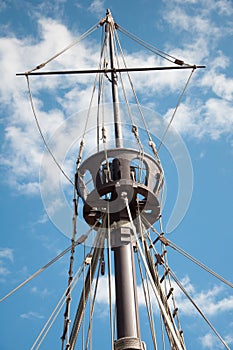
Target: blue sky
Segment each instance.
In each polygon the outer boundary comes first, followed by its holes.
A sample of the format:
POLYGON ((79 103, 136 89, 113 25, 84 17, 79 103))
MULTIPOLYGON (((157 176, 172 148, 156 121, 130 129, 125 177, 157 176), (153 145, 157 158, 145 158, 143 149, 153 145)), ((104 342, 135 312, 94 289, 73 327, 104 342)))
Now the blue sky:
MULTIPOLYGON (((45 1, 3 1, 0 5, 1 29, 0 46, 1 74, 0 99, 1 175, 0 179, 1 201, 0 288, 2 297, 69 245, 69 225, 72 213, 72 192, 65 180, 61 178, 44 147, 33 118, 29 103, 25 77, 16 77, 15 73, 28 70, 43 62, 70 43, 105 16, 106 8, 110 8, 116 22, 126 29, 161 49, 191 64, 204 64, 208 68, 195 72, 173 124, 183 139, 191 158, 193 173, 193 185, 192 198, 186 214, 180 224, 168 235, 172 241, 203 262, 228 280, 233 281, 232 274, 232 208, 233 188, 232 184, 233 166, 233 65, 232 61, 233 5, 229 0, 176 0, 172 2, 147 0, 122 2, 97 0, 91 1, 54 1, 50 4, 45 1), (59 180, 67 201, 64 222, 65 228, 61 231, 58 208, 64 209, 57 191, 59 180)), ((72 143, 80 136, 79 123, 87 107, 91 92, 91 78, 82 76, 78 82, 72 78, 38 78, 31 80, 33 96, 43 130, 59 161, 63 159, 64 151, 69 153, 64 166, 68 174, 72 176, 75 164, 75 147, 72 143), (67 138, 64 130, 72 136, 67 138)), ((68 259, 64 258, 1 304, 1 329, 2 349, 29 349, 64 291, 67 283, 68 259)), ((171 250, 169 256, 169 261, 174 270, 230 347, 233 345, 233 297, 232 290, 171 250)), ((188 73, 132 75, 142 105, 168 120, 171 114, 188 73)), ((177 290, 177 298, 187 349, 223 349, 222 345, 177 290)), ((56 69, 88 68, 97 66, 100 31, 96 31, 90 38, 52 62, 47 68, 56 69)), ((162 149, 160 155, 166 174, 167 197, 163 216, 165 228, 169 220, 178 191, 190 191, 184 177, 178 185, 176 168, 166 150, 162 149)), ((130 66, 157 64, 156 57, 122 37, 122 43, 130 66)), ((109 324, 106 314, 106 297, 103 279, 97 301, 97 325, 94 331, 97 335, 109 324)), ((40 348, 46 349, 59 346, 62 325, 62 314, 40 348)), ((157 134, 153 112, 148 121, 151 131, 157 134)), ((140 300, 140 308, 145 325, 145 311, 140 300)), ((84 251, 80 248, 76 269, 84 251)), ((97 347, 101 342, 101 337, 96 335, 97 347)), ((73 303, 77 302, 74 294, 73 303)), ((148 337, 145 329, 144 337, 148 337)))

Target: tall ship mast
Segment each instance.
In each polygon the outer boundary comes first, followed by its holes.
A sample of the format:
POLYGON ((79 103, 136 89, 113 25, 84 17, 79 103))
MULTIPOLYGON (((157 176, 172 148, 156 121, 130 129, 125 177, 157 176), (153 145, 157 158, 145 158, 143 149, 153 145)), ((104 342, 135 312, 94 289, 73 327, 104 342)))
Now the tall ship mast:
MULTIPOLYGON (((43 135, 37 119, 37 125, 48 150, 59 169, 70 183, 74 191, 71 245, 65 250, 1 300, 1 302, 64 255, 70 252, 68 279, 67 287, 61 299, 64 312, 63 323, 60 328, 61 350, 88 349, 96 349, 94 333, 95 323, 95 303, 101 278, 106 275, 105 286, 108 296, 109 330, 104 329, 102 334, 103 344, 102 349, 123 350, 175 349, 179 350, 192 349, 192 345, 186 342, 175 297, 177 288, 182 292, 205 320, 225 348, 229 349, 228 345, 191 297, 174 272, 168 262, 168 249, 174 249, 231 287, 230 283, 182 250, 169 239, 163 228, 162 215, 165 175, 159 153, 186 89, 194 72, 202 66, 188 64, 146 43, 117 24, 108 8, 105 17, 78 40, 47 61, 24 73, 17 74, 26 76, 33 113, 36 118, 36 112, 30 87, 30 81, 34 75, 73 75, 77 77, 84 74, 95 77, 91 98, 77 152, 74 175, 72 180, 64 171, 53 155, 43 135), (170 70, 189 70, 190 74, 179 99, 176 108, 159 141, 152 135, 133 83, 131 73, 170 70), (64 71, 47 71, 41 70, 49 63, 98 28, 102 29, 99 66, 95 69, 64 71), (165 60, 166 64, 150 67, 128 67, 118 35, 119 31, 159 56, 161 61, 165 60), (147 328, 150 334, 144 332, 145 325, 141 322, 138 285, 141 281, 144 303, 148 317, 147 328), (79 267, 76 266, 76 256, 83 247, 84 257, 79 267), (134 105, 128 100, 129 90, 134 100, 134 105), (80 230, 79 219, 88 230, 80 230), (97 108, 93 108, 94 97, 97 101, 97 108), (72 299, 77 299, 75 306, 72 299)), ((59 312, 55 310, 30 349, 39 349, 59 312)))

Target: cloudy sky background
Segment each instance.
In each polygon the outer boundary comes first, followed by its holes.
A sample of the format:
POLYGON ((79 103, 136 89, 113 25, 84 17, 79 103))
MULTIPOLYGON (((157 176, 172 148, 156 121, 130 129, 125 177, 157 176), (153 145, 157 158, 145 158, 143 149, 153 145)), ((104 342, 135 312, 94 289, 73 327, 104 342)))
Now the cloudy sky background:
MULTIPOLYGON (((191 157, 194 176, 194 189, 189 209, 181 224, 171 233, 169 238, 232 282, 232 195, 233 122, 232 27, 233 5, 231 1, 221 0, 192 0, 154 3, 149 0, 138 2, 117 3, 110 1, 56 1, 52 2, 12 1, 1 1, 0 71, 1 75, 0 93, 1 179, 1 210, 0 279, 2 296, 54 256, 69 245, 69 241, 47 217, 62 205, 61 198, 55 195, 62 184, 68 202, 72 191, 66 180, 60 177, 50 157, 44 150, 44 146, 35 124, 29 102, 25 77, 16 77, 15 73, 29 70, 51 57, 72 42, 104 16, 107 8, 111 8, 115 21, 125 28, 159 48, 191 64, 205 64, 206 69, 195 72, 175 119, 173 125, 183 138, 191 157), (49 201, 45 200, 46 213, 40 191, 41 187, 48 191, 49 201), (42 161, 47 165, 39 176, 42 161)), ((49 140, 58 161, 63 162, 66 151, 71 153, 63 165, 68 175, 72 178, 76 159, 72 160, 76 150, 72 143, 81 136, 83 125, 79 123, 85 115, 91 95, 93 76, 63 77, 30 78, 37 113, 45 136, 49 140)), ((43 275, 1 304, 3 349, 12 349, 17 343, 19 348, 29 349, 66 285, 68 262, 64 259, 43 275)), ((232 290, 211 277, 171 251, 170 262, 179 277, 230 346, 233 344, 233 299, 232 290)), ((189 73, 164 73, 132 74, 141 104, 166 120, 170 118, 180 93, 189 73)), ((192 349, 222 349, 216 337, 204 324, 177 289, 177 298, 187 346, 192 349)), ((100 28, 87 40, 82 42, 47 65, 46 69, 76 69, 97 67, 99 56, 100 28)), ((119 34, 128 66, 149 66, 161 63, 159 59, 119 34)), ((174 163, 168 162, 163 164, 167 179, 167 192, 168 202, 164 216, 165 227, 169 219, 177 194, 174 163)), ((104 276, 97 299, 100 324, 102 328, 106 323, 106 292, 104 286, 104 276)), ((60 332, 52 331, 47 344, 59 343, 62 327, 61 322, 58 326, 60 332)), ((147 119, 152 134, 157 134, 155 118, 147 119)), ((139 282, 140 309, 143 308, 141 287, 139 282)), ((66 220, 71 221, 71 208, 70 203, 66 220)), ((167 157, 166 152, 161 150, 161 160, 167 157)))

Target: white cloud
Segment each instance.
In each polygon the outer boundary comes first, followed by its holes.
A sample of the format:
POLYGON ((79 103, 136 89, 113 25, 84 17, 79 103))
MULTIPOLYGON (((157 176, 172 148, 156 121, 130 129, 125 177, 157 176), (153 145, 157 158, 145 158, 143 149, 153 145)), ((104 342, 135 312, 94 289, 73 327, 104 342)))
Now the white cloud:
MULTIPOLYGON (((186 276, 181 282, 192 298, 198 306, 207 317, 213 317, 222 313, 229 312, 233 311, 233 296, 229 294, 224 286, 215 285, 210 289, 206 290, 198 291, 195 286, 191 284, 190 279, 186 276)), ((190 302, 178 288, 175 283, 174 285, 175 290, 174 294, 177 304, 180 310, 182 310, 182 314, 190 317, 198 315, 194 310, 194 306, 190 302)))
MULTIPOLYGON (((101 276, 98 283, 98 288, 96 298, 97 303, 102 304, 107 304, 109 303, 109 299, 108 282, 108 277, 106 276, 101 276)), ((112 293, 112 297, 113 303, 115 300, 115 284, 114 277, 115 276, 111 275, 112 293)))
MULTIPOLYGON (((2 77, 2 83, 0 89, 1 102, 4 106, 3 121, 5 125, 5 140, 3 144, 3 150, 0 161, 10 171, 5 181, 20 192, 31 194, 38 193, 38 170, 41 162, 44 145, 37 130, 29 102, 27 93, 25 80, 21 77, 16 77, 14 73, 26 70, 37 65, 74 40, 74 38, 65 26, 54 20, 43 18, 39 20, 40 36, 38 43, 29 38, 22 40, 12 37, 0 38, 2 77), (59 41, 56 39, 59 35, 59 41)), ((58 127, 65 119, 64 113, 77 110, 77 100, 72 101, 74 108, 70 107, 70 109, 65 105, 59 109, 56 106, 57 102, 56 99, 57 95, 54 91, 61 85, 61 79, 57 77, 50 79, 30 79, 32 92, 34 96, 34 103, 38 118, 47 141, 58 127), (43 101, 42 97, 47 88, 47 100, 43 101)), ((72 67, 74 62, 80 67, 85 68, 85 66, 97 66, 96 59, 98 55, 94 53, 88 53, 89 48, 79 44, 79 59, 76 59, 77 52, 70 55, 65 54, 57 59, 55 65, 52 61, 49 66, 60 68, 65 66, 72 67)), ((72 86, 74 79, 68 78, 62 81, 62 89, 72 86)), ((86 78, 80 77, 80 82, 83 84, 89 81, 90 77, 86 78)), ((86 93, 86 102, 90 96, 86 93)), ((91 50, 94 49, 92 44, 91 50)), ((82 101, 84 104, 84 97, 82 101)))
POLYGON ((233 13, 233 8, 232 1, 228 0, 219 0, 215 1, 209 0, 205 0, 206 6, 208 6, 209 10, 212 10, 217 12, 218 14, 223 15, 223 14, 230 17, 233 13))
POLYGON ((105 1, 103 0, 94 0, 89 7, 89 10, 96 15, 101 16, 105 13, 105 7, 104 5, 105 1))
MULTIPOLYGON (((191 14, 184 8, 180 6, 174 5, 171 9, 164 14, 164 17, 168 23, 180 31, 183 30, 187 32, 191 32, 199 36, 205 33, 205 40, 211 37, 212 38, 214 37, 219 38, 222 34, 221 29, 208 17, 204 11, 200 13, 203 8, 201 6, 200 11, 196 11, 191 14)), ((191 40, 193 43, 193 38, 191 40)))
POLYGON ((201 81, 202 86, 210 88, 212 88, 213 92, 219 97, 226 100, 231 101, 232 101, 233 97, 233 78, 229 78, 227 77, 223 74, 219 74, 212 71, 209 71, 207 75, 206 73, 201 81))
MULTIPOLYGON (((207 317, 218 315, 224 312, 231 312, 233 309, 233 296, 226 296, 226 289, 222 286, 215 285, 211 289, 199 291, 197 291, 196 287, 191 283, 189 277, 187 276, 182 279, 181 283, 184 287, 198 306, 204 313, 207 317)), ((174 295, 177 305, 181 311, 183 316, 184 315, 191 317, 196 317, 196 313, 194 307, 175 283, 172 283, 172 287, 174 288, 174 295)), ((102 304, 104 305, 109 304, 108 279, 107 275, 99 278, 99 282, 96 300, 98 304, 102 304)), ((145 307, 145 301, 143 288, 142 284, 137 286, 138 298, 138 302, 139 306, 145 307)), ((150 293, 151 299, 153 303, 154 309, 156 313, 158 312, 157 301, 155 297, 154 292, 150 286, 150 293)), ((115 287, 114 276, 111 276, 112 286, 112 297, 114 303, 115 297, 115 287)))
MULTIPOLYGON (((219 341, 214 333, 208 332, 210 333, 208 333, 201 337, 199 337, 199 340, 201 344, 204 349, 224 349, 224 347, 219 341)), ((231 335, 225 335, 224 338, 225 342, 229 345, 233 343, 233 340, 231 335)))
POLYGON ((33 320, 45 319, 43 318, 45 317, 37 312, 31 311, 30 311, 29 312, 21 314, 20 317, 24 319, 33 320))
MULTIPOLYGON (((219 348, 218 344, 217 346, 216 344, 216 336, 212 333, 208 333, 204 336, 199 338, 202 346, 203 348, 212 349, 214 348, 214 346, 219 348)), ((221 349, 221 346, 220 347, 221 349)))
MULTIPOLYGON (((0 275, 4 277, 10 274, 10 272, 8 268, 1 266, 0 267, 0 275)), ((5 279, 1 279, 2 282, 5 282, 5 279)), ((2 262, 0 260, 0 266, 2 262)))
POLYGON ((0 248, 0 274, 1 278, 0 282, 6 282, 6 281, 5 277, 11 273, 9 268, 9 264, 8 263, 6 268, 5 264, 6 266, 6 261, 10 261, 12 264, 14 260, 14 256, 13 253, 14 253, 13 249, 7 247, 5 248, 0 248))
POLYGON ((0 248, 0 259, 7 259, 11 261, 12 263, 14 259, 13 253, 13 249, 9 248, 0 248))
MULTIPOLYGON (((196 104, 194 106, 193 102, 188 100, 186 103, 182 103, 179 108, 173 122, 173 125, 179 133, 184 134, 188 134, 200 139, 204 137, 207 137, 215 140, 219 138, 223 135, 231 135, 233 131, 233 107, 232 102, 221 99, 215 98, 211 98, 206 100, 203 105, 203 101, 197 101, 196 99, 196 104)), ((170 120, 173 110, 173 108, 166 113, 165 118, 168 120, 170 120)))
POLYGON ((36 286, 33 287, 29 290, 34 294, 38 295, 42 298, 44 298, 50 295, 51 293, 47 288, 41 289, 40 289, 36 286))

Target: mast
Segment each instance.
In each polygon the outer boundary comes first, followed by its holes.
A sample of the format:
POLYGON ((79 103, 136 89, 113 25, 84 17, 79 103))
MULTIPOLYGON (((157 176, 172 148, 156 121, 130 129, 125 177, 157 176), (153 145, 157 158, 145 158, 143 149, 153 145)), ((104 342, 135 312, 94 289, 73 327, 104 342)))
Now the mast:
MULTIPOLYGON (((140 339, 140 333, 137 296, 136 283, 136 279, 133 248, 130 238, 127 243, 113 248, 114 252, 115 281, 116 293, 116 305, 117 327, 117 339, 127 338, 128 339, 140 339)), ((106 25, 106 38, 109 42, 109 53, 112 72, 111 73, 112 97, 115 134, 115 142, 116 148, 122 148, 123 146, 122 132, 119 107, 117 81, 117 76, 115 71, 114 58, 114 44, 113 40, 114 26, 115 25, 110 10, 107 10, 106 25)), ((117 224, 118 228, 112 233, 118 237, 119 241, 121 241, 122 232, 126 230, 131 236, 130 229, 125 227, 129 221, 124 211, 119 210, 119 211, 111 215, 111 225, 117 224)), ((117 179, 118 166, 113 167, 113 177, 117 179)), ((122 162, 119 159, 115 159, 115 163, 122 162)), ((123 349, 131 349, 129 347, 123 349)), ((126 168, 121 170, 126 171, 126 168)))
POLYGON ((105 25, 106 36, 105 41, 106 45, 107 45, 109 41, 109 51, 111 70, 112 68, 111 75, 112 99, 113 105, 114 129, 115 127, 115 143, 117 148, 123 147, 122 131, 121 124, 118 95, 117 79, 117 75, 115 71, 114 56, 114 45, 113 38, 114 32, 113 34, 115 24, 110 11, 111 10, 107 9, 106 18, 106 27, 105 25))
POLYGON ((138 149, 124 147, 123 142, 121 121, 118 96, 117 73, 121 68, 115 66, 116 55, 114 38, 116 25, 109 10, 107 10, 106 17, 101 21, 101 25, 105 25, 104 49, 109 52, 111 78, 109 80, 111 85, 115 142, 115 148, 100 150, 79 164, 75 178, 75 185, 78 196, 83 200, 83 217, 88 225, 97 232, 96 241, 93 245, 92 257, 93 261, 88 270, 76 313, 68 344, 69 350, 74 350, 77 338, 84 316, 84 312, 91 289, 93 278, 97 265, 97 261, 101 259, 104 249, 106 237, 110 248, 113 252, 114 259, 116 302, 116 326, 117 334, 114 343, 114 350, 144 350, 145 346, 141 338, 138 305, 137 288, 134 255, 139 249, 152 287, 157 300, 170 344, 175 349, 184 350, 185 346, 181 335, 175 324, 168 302, 168 298, 164 293, 148 247, 144 241, 144 232, 160 218, 159 194, 163 184, 163 171, 159 161, 138 149), (140 247, 141 243, 145 245, 146 258, 140 247), (85 177, 86 173, 90 175, 89 181, 85 177))

